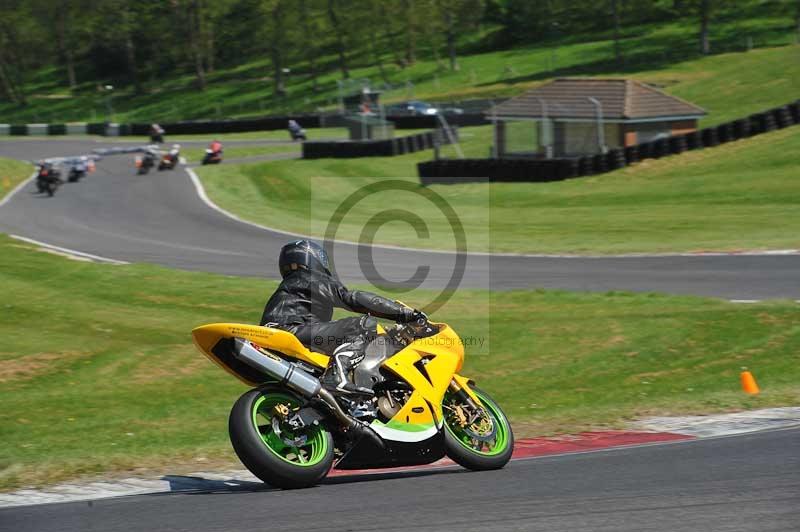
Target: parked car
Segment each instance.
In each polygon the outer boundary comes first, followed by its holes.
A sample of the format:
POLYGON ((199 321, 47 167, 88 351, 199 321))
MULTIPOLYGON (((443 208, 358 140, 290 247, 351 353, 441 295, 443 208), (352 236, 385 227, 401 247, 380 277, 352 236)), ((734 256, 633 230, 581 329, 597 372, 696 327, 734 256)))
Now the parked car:
POLYGON ((440 108, 430 103, 416 100, 413 100, 400 103, 392 106, 387 109, 387 114, 392 115, 400 114, 401 115, 425 115, 448 114, 462 114, 464 110, 453 107, 440 108))

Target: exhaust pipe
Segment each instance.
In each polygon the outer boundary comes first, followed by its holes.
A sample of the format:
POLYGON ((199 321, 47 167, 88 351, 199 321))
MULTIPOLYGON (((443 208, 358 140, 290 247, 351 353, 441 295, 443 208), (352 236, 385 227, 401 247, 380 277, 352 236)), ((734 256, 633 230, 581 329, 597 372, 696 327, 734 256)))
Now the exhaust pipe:
POLYGON ((308 399, 319 399, 326 404, 334 415, 345 428, 356 435, 363 435, 373 440, 380 448, 384 447, 383 442, 377 434, 366 425, 356 420, 344 412, 331 393, 322 387, 320 380, 294 365, 281 359, 268 356, 256 349, 247 341, 241 338, 234 338, 234 356, 241 361, 278 380, 281 385, 285 385, 308 399))
POLYGON ((281 359, 268 356, 256 349, 248 342, 240 338, 234 338, 235 345, 234 354, 236 358, 278 380, 281 385, 285 385, 307 398, 311 398, 317 396, 322 386, 318 379, 292 364, 281 359))

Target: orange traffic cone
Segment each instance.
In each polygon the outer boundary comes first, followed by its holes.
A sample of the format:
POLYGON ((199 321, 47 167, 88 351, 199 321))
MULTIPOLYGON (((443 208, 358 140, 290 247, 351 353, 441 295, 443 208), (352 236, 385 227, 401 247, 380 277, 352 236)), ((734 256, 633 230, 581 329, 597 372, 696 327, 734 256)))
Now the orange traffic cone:
POLYGON ((755 379, 750 371, 742 371, 740 377, 742 390, 746 393, 754 395, 759 393, 760 391, 755 379))

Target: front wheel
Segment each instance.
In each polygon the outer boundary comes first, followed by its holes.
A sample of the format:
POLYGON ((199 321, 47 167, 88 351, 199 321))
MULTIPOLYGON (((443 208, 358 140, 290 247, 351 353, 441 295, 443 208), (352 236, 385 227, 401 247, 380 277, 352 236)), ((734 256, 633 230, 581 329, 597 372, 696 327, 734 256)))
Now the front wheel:
POLYGON ((302 405, 302 401, 297 395, 280 388, 271 386, 251 390, 242 395, 232 409, 229 420, 229 433, 235 452, 244 465, 261 480, 271 485, 286 489, 310 487, 318 483, 326 476, 332 465, 334 457, 334 446, 331 434, 320 425, 301 432, 295 432, 282 421, 280 411, 292 410, 302 405))
POLYGON ((445 396, 443 404, 445 427, 445 446, 447 456, 463 467, 473 470, 489 470, 502 468, 510 459, 513 453, 514 441, 513 433, 507 417, 494 400, 485 392, 475 387, 470 387, 481 402, 477 412, 458 394, 448 392, 445 396))

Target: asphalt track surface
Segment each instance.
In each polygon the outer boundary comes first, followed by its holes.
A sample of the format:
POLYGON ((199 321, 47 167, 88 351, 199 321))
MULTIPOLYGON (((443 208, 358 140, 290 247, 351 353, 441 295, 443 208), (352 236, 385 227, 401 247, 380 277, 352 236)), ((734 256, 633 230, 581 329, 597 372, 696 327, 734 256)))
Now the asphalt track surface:
MULTIPOLYGON (((34 193, 34 183, 29 183, 0 208, 0 231, 107 258, 131 262, 149 262, 177 268, 246 276, 277 277, 277 252, 292 236, 244 224, 212 209, 200 199, 190 177, 183 169, 135 176, 131 155, 108 156, 98 163, 98 171, 76 184, 66 184, 51 198, 34 193)), ((734 299, 800 298, 800 256, 671 256, 586 258, 467 255, 459 286, 498 289, 527 288, 552 288, 593 291, 625 290, 713 296, 734 299)), ((337 244, 334 257, 338 274, 347 283, 370 283, 381 288, 388 281, 409 285, 419 266, 429 267, 422 288, 444 288, 459 270, 455 254, 337 244), (372 253, 376 269, 365 268, 364 256, 372 253)), ((114 146, 90 140, 22 140, 0 142, 0 156, 29 160, 85 153, 94 148, 114 146)), ((130 142, 116 144, 130 148, 130 142)))
POLYGON ((686 532, 706 531, 769 532, 797 531, 800 521, 800 428, 733 436, 512 461, 504 470, 477 473, 454 469, 332 479, 315 488, 283 492, 253 483, 206 492, 136 496, 77 503, 53 504, 0 510, 0 531, 127 532, 134 530, 212 532, 325 530, 378 531, 411 530, 416 532, 455 531, 686 532))

